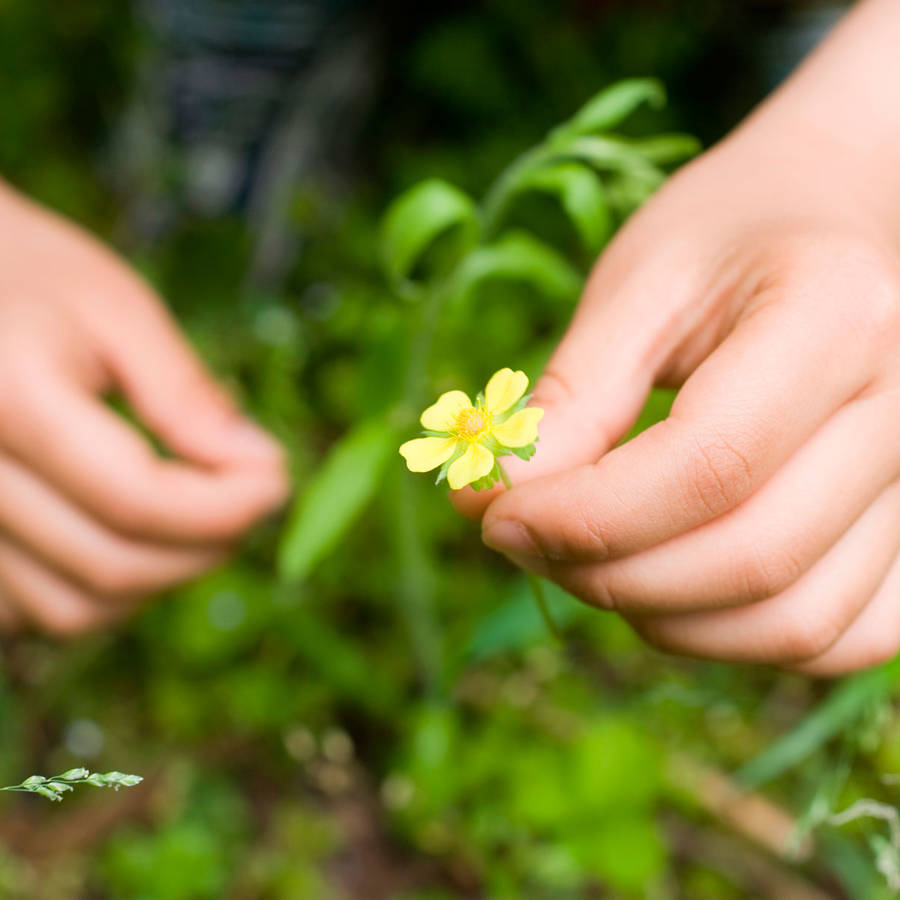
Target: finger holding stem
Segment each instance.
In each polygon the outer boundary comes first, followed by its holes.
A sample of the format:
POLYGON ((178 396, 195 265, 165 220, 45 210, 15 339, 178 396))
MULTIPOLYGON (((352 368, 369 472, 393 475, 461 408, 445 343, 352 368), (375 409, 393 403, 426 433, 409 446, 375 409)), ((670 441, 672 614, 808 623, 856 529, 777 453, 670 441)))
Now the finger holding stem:
MULTIPOLYGON (((526 461, 533 456, 543 409, 528 405, 531 395, 527 393, 529 379, 524 372, 506 367, 495 372, 474 402, 461 390, 446 391, 419 416, 424 436, 404 442, 399 450, 411 472, 438 471, 436 483, 446 482, 454 492, 470 485, 476 490, 489 489, 499 478, 508 489, 513 485, 498 457, 513 454, 526 461)), ((549 613, 542 585, 536 575, 526 573, 535 601, 549 633, 560 642, 561 636, 549 613)))
MULTIPOLYGON (((526 572, 526 577, 537 607, 548 632, 557 642, 562 643, 563 639, 561 634, 549 611, 543 586, 540 577, 532 573, 526 572)), ((503 484, 508 489, 513 488, 513 483, 501 462, 497 459, 496 464, 503 484)))

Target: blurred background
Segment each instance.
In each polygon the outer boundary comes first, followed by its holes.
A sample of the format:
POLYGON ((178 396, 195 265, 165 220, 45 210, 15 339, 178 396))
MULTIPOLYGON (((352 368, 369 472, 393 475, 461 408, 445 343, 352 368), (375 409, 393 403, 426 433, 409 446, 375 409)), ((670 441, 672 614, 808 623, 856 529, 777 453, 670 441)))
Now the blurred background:
MULTIPOLYGON (((122 793, 84 791, 60 805, 9 795, 0 804, 0 897, 91 900, 557 898, 879 898, 899 860, 878 820, 806 833, 827 812, 866 795, 891 801, 890 776, 900 768, 900 728, 892 715, 893 669, 852 678, 835 687, 768 671, 677 660, 648 651, 618 618, 588 611, 556 592, 550 599, 568 640, 563 649, 547 638, 518 573, 480 544, 478 530, 452 513, 441 490, 406 473, 394 449, 365 428, 402 414, 415 313, 385 285, 378 258, 378 221, 392 197, 422 178, 438 175, 479 197, 502 168, 605 85, 627 76, 658 76, 668 88, 669 105, 633 115, 625 131, 635 136, 682 130, 712 144, 774 87, 841 14, 844 4, 733 0, 580 0, 438 4, 239 0, 0 0, 0 175, 105 238, 158 287, 209 364, 289 450, 300 506, 255 531, 232 565, 153 604, 126 627, 65 644, 27 636, 0 644, 0 784, 79 765, 144 774, 144 785, 122 793), (337 445, 356 466, 349 490, 331 451, 337 445)), ((501 364, 539 371, 575 302, 526 283, 488 285, 468 312, 448 317, 427 360, 426 399, 451 386, 475 391, 501 364)), ((566 247, 566 222, 540 207, 520 211, 566 247)), ((640 426, 664 416, 670 397, 654 393, 640 426)))

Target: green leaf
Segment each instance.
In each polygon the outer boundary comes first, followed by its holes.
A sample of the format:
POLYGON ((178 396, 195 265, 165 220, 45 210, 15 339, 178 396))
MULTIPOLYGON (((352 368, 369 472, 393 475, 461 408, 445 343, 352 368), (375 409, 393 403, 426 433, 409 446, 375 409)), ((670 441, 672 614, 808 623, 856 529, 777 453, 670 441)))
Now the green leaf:
POLYGON ((592 822, 581 831, 564 837, 564 844, 585 873, 599 878, 611 888, 624 892, 629 896, 639 895, 646 896, 644 891, 663 871, 666 860, 666 845, 653 819, 648 816, 617 816, 613 819, 592 822))
POLYGON ((621 81, 598 93, 591 99, 568 121, 554 131, 551 137, 592 134, 606 130, 620 123, 640 105, 646 103, 655 108, 661 108, 665 103, 666 98, 664 86, 657 80, 650 78, 635 78, 621 81))
POLYGON ((463 235, 462 251, 477 239, 479 228, 477 209, 470 197, 449 183, 438 179, 430 179, 415 186, 400 196, 388 209, 381 229, 381 243, 383 262, 390 278, 395 284, 407 281, 427 250, 440 235, 454 227, 461 227, 463 235))
POLYGON ((573 810, 572 795, 565 758, 549 747, 537 745, 526 752, 515 756, 508 761, 505 774, 509 796, 504 806, 513 820, 535 830, 559 828, 560 824, 571 818, 573 810))
MULTIPOLYGON (((521 576, 515 583, 507 600, 490 611, 478 624, 463 653, 468 662, 476 662, 503 654, 523 650, 537 643, 546 642, 547 629, 536 606, 526 578, 521 576)), ((566 627, 580 619, 596 613, 551 582, 544 582, 545 597, 550 614, 559 627, 566 627)))
POLYGON ((644 156, 634 144, 618 138, 600 137, 578 137, 558 146, 557 151, 560 157, 573 159, 600 171, 607 172, 611 175, 604 184, 609 202, 624 218, 643 203, 665 180, 667 174, 650 159, 655 151, 644 156))
POLYGON ((661 775, 661 761, 659 748, 637 721, 621 716, 608 715, 589 725, 571 750, 568 760, 575 790, 581 798, 581 805, 589 820, 595 822, 605 817, 612 818, 651 809, 660 789, 661 775))
POLYGON ((458 710, 451 705, 438 702, 429 702, 412 711, 408 721, 404 723, 405 746, 407 755, 404 768, 416 786, 418 815, 441 815, 453 803, 459 789, 459 780, 462 774, 459 762, 464 750, 458 710))
POLYGON ((467 300, 481 284, 493 279, 500 279, 525 282, 549 299, 571 302, 577 298, 584 281, 583 276, 554 249, 526 232, 514 231, 507 233, 491 244, 478 248, 468 256, 459 268, 451 294, 458 303, 467 300))
POLYGON ((297 580, 307 577, 313 569, 338 543, 363 510, 379 486, 384 468, 394 448, 396 437, 394 429, 384 420, 372 420, 358 425, 339 441, 305 490, 297 499, 279 549, 278 567, 282 577, 297 580))
POLYGON ((518 191, 536 190, 553 194, 558 197, 563 208, 577 230, 586 249, 592 252, 599 251, 611 233, 613 225, 608 199, 600 178, 590 169, 576 162, 566 162, 542 168, 531 169, 524 174, 517 187, 518 191))
POLYGON ((626 146, 635 154, 650 162, 657 164, 670 164, 687 160, 701 152, 702 144, 697 138, 686 134, 674 133, 672 134, 663 134, 641 139, 620 139, 621 143, 626 146))
POLYGON ((665 179, 665 173, 624 140, 605 137, 579 137, 565 147, 565 154, 597 169, 625 173, 633 177, 641 177, 645 180, 659 184, 665 179))

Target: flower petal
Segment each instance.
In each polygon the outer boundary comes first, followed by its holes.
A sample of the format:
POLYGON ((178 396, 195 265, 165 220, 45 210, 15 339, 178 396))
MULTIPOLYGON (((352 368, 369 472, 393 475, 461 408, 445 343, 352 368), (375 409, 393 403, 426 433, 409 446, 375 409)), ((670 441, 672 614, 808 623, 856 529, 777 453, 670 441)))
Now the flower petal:
POLYGON ((514 371, 509 368, 503 368, 494 374, 489 381, 485 390, 485 404, 488 411, 494 415, 501 414, 510 408, 524 395, 529 383, 526 375, 522 370, 514 371))
POLYGON ((494 463, 494 456, 489 450, 477 443, 472 443, 461 457, 452 463, 447 472, 447 479, 451 489, 457 490, 487 475, 492 470, 494 463))
POLYGON ((425 437, 408 441, 401 445, 399 451, 406 461, 408 469, 413 472, 425 472, 440 466, 451 457, 455 449, 458 439, 454 437, 443 438, 437 437, 425 437))
POLYGON ((538 436, 538 423, 544 415, 544 410, 537 407, 527 407, 515 413, 504 422, 493 427, 492 432, 493 437, 501 444, 510 448, 517 448, 526 446, 534 442, 538 436))
POLYGON ((422 413, 420 421, 425 429, 436 431, 451 431, 455 426, 457 416, 460 411, 473 406, 472 402, 466 394, 458 389, 442 394, 436 402, 422 413))

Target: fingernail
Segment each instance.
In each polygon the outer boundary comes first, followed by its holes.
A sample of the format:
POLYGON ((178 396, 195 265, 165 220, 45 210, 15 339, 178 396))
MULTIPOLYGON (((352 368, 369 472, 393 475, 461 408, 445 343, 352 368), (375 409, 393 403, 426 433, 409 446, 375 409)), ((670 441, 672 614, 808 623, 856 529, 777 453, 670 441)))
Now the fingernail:
POLYGON ((250 461, 271 463, 280 461, 283 456, 282 448, 272 436, 255 424, 246 420, 242 420, 230 429, 229 438, 229 447, 237 455, 250 461))
POLYGON ((528 557, 541 557, 540 552, 528 529, 520 522, 509 519, 500 519, 488 523, 483 530, 482 537, 485 544, 496 551, 509 555, 520 555, 528 557))

